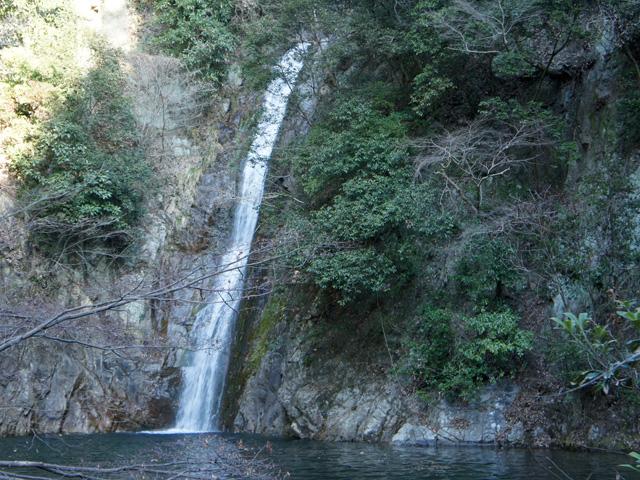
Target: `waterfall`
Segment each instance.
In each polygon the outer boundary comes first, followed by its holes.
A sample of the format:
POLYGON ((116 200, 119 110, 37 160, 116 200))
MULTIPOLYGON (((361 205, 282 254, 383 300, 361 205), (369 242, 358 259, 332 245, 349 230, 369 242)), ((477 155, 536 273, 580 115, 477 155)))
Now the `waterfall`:
POLYGON ((278 65, 278 76, 268 87, 264 101, 264 111, 245 163, 230 243, 220 263, 222 273, 216 277, 213 296, 207 299, 209 304, 197 314, 191 336, 195 349, 190 366, 183 367, 183 389, 179 403, 179 410, 176 425, 171 432, 199 432, 220 430, 219 409, 223 393, 230 352, 230 346, 234 332, 237 312, 241 301, 248 258, 258 217, 258 209, 262 199, 267 169, 267 163, 277 138, 278 132, 285 114, 288 98, 302 65, 301 55, 308 49, 308 44, 300 44, 285 54, 278 65))

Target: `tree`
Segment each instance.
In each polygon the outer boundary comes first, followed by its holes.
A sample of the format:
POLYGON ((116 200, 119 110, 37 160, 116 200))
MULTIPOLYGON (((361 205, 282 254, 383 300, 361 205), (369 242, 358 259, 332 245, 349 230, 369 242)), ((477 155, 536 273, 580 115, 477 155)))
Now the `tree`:
POLYGON ((33 135, 32 143, 19 153, 14 153, 12 160, 12 171, 22 182, 25 205, 33 208, 23 208, 32 238, 36 243, 57 253, 75 251, 70 245, 79 246, 89 243, 107 245, 127 245, 132 238, 132 227, 141 216, 143 192, 152 190, 150 166, 145 160, 128 100, 124 94, 124 79, 118 55, 113 49, 94 44, 94 66, 78 83, 74 92, 67 96, 53 118, 47 119, 33 135))
POLYGON ((450 229, 449 216, 436 214, 432 208, 433 198, 430 191, 415 184, 407 146, 402 143, 405 127, 403 115, 378 109, 373 103, 357 96, 338 100, 325 119, 315 125, 304 146, 294 152, 294 169, 301 175, 306 193, 315 199, 307 205, 300 205, 298 212, 304 220, 310 246, 306 269, 321 287, 339 292, 341 303, 345 303, 364 293, 385 293, 399 287, 401 278, 406 278, 412 268, 412 257, 417 254, 414 233, 423 232, 428 236, 436 236, 450 229))
MULTIPOLYGON (((422 12, 423 21, 434 27, 447 38, 450 47, 470 55, 487 56, 490 60, 493 72, 499 76, 512 77, 524 77, 538 75, 543 78, 550 72, 559 73, 570 65, 570 60, 562 56, 573 42, 579 41, 584 34, 581 22, 588 11, 567 0, 556 2, 546 0, 526 1, 514 1, 492 0, 480 2, 471 2, 467 0, 452 0, 433 8, 433 2, 424 2, 418 10, 422 12)), ((536 99, 540 86, 540 82, 536 91, 532 98, 536 99)))
POLYGON ((479 388, 486 382, 493 382, 507 375, 512 376, 524 366, 523 358, 533 345, 533 333, 518 329, 518 315, 507 311, 492 313, 483 312, 470 318, 425 304, 417 312, 418 331, 406 345, 406 355, 401 361, 404 365, 400 373, 411 375, 414 385, 426 393, 436 390, 451 401, 459 398, 470 400, 476 396, 479 388))
POLYGON ((145 144, 147 157, 156 158, 172 154, 172 133, 188 128, 193 128, 196 121, 203 116, 205 109, 214 103, 215 94, 207 84, 197 80, 195 73, 188 71, 183 61, 176 58, 157 55, 133 54, 129 59, 133 68, 127 83, 126 93, 137 99, 134 107, 137 129, 140 133, 141 141, 145 144), (160 137, 160 149, 150 148, 156 135, 160 137))
POLYGON ((551 113, 534 103, 522 106, 515 102, 494 101, 484 103, 485 109, 478 118, 461 128, 427 139, 423 146, 423 150, 416 160, 416 173, 424 177, 433 173, 443 178, 445 182, 443 193, 456 193, 475 214, 480 213, 485 201, 485 186, 500 178, 508 175, 542 157, 549 161, 561 148, 561 134, 560 123, 551 113), (472 186, 472 194, 468 190, 468 186, 472 186))

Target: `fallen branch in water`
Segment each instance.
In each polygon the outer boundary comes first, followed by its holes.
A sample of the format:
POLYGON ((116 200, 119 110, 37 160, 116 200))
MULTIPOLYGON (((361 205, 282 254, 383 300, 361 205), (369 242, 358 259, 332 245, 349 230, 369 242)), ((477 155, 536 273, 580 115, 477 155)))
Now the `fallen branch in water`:
POLYGON ((289 476, 278 471, 273 465, 258 457, 264 450, 271 451, 270 443, 256 451, 243 446, 238 446, 214 436, 207 436, 196 442, 192 440, 172 442, 161 449, 149 453, 153 457, 144 461, 111 465, 67 465, 37 461, 16 461, 0 460, 0 478, 23 480, 46 480, 68 478, 74 478, 84 480, 101 480, 139 478, 162 480, 218 480, 223 479, 272 480, 281 480, 289 476), (182 461, 173 461, 174 456, 180 456, 182 461))

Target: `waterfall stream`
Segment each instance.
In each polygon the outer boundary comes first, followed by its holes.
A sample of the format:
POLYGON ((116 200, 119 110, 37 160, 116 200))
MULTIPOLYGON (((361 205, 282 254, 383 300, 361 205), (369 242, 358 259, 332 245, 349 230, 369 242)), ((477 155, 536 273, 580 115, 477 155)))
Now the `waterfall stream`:
POLYGON ((257 127, 257 133, 246 159, 232 231, 231 239, 226 253, 220 261, 221 274, 216 277, 212 296, 207 299, 208 305, 197 314, 191 336, 195 348, 190 365, 183 368, 183 389, 179 403, 179 410, 176 425, 170 432, 199 432, 219 430, 219 412, 229 361, 230 347, 235 328, 236 315, 242 298, 245 274, 252 241, 258 218, 258 210, 263 194, 268 161, 277 138, 279 129, 284 117, 288 99, 302 66, 301 55, 308 49, 308 44, 300 44, 285 54, 278 65, 276 79, 272 81, 265 94, 263 115, 257 127))

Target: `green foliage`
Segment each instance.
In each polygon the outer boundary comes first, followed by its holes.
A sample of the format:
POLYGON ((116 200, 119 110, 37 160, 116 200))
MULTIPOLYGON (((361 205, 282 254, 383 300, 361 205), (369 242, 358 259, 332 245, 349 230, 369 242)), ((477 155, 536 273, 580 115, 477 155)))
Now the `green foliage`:
POLYGON ((535 75, 535 69, 525 54, 520 52, 503 52, 496 55, 492 65, 497 75, 504 77, 527 77, 535 75))
POLYGON ((371 103, 358 98, 346 98, 338 101, 324 121, 311 131, 308 138, 308 148, 302 151, 298 162, 301 168, 306 193, 321 199, 335 195, 335 188, 352 180, 364 179, 371 174, 388 177, 396 174, 408 176, 412 175, 409 162, 408 150, 400 144, 406 133, 406 126, 402 115, 395 113, 386 114, 376 108, 371 103))
POLYGON ((581 348, 574 343, 566 341, 566 337, 563 335, 559 336, 555 330, 544 334, 544 354, 550 367, 550 372, 568 385, 581 375, 581 374, 590 367, 583 357, 581 348))
POLYGON ((302 178, 305 191, 316 199, 310 212, 304 212, 311 225, 309 234, 320 246, 309 261, 308 268, 320 286, 337 290, 343 303, 350 301, 358 294, 387 292, 401 284, 403 275, 409 274, 419 250, 416 241, 418 234, 429 236, 445 235, 453 226, 450 217, 437 211, 435 207, 435 195, 426 185, 418 186, 413 179, 408 150, 401 142, 406 132, 403 116, 378 109, 373 103, 357 98, 348 98, 335 104, 324 121, 315 125, 307 139, 307 144, 296 153, 295 168, 302 178))
MULTIPOLYGON (((630 152, 640 144, 640 134, 635 126, 640 122, 640 68, 638 60, 640 57, 640 51, 634 53, 630 47, 625 48, 626 58, 625 66, 619 70, 617 74, 620 86, 619 98, 616 103, 616 119, 619 125, 619 129, 617 135, 622 151, 630 152)), ((635 44, 640 40, 640 27, 635 27, 637 37, 635 44)))
POLYGON ((473 2, 464 0, 453 2, 437 2, 426 0, 418 4, 417 13, 422 21, 438 30, 439 34, 448 39, 450 44, 465 54, 486 56, 493 63, 492 69, 497 76, 511 76, 522 77, 531 76, 534 72, 546 70, 559 52, 563 50, 572 39, 580 38, 584 33, 576 19, 581 10, 571 0, 559 1, 538 0, 532 1, 516 0, 508 2, 491 1, 473 2))
POLYGON ((482 313, 473 317, 466 317, 425 305, 420 311, 421 321, 417 340, 407 344, 408 352, 403 373, 411 374, 419 387, 427 390, 436 389, 444 394, 447 399, 452 400, 459 397, 467 400, 474 399, 478 389, 486 382, 493 382, 506 375, 514 375, 522 365, 521 361, 525 353, 532 347, 533 339, 532 333, 523 331, 517 327, 518 316, 510 312, 482 313))
POLYGON ((230 0, 160 0, 154 3, 156 20, 163 28, 154 41, 167 51, 180 57, 191 70, 200 72, 203 78, 210 81, 219 82, 226 71, 226 66, 235 47, 236 41, 230 25, 234 6, 230 0))
POLYGON ((420 114, 424 114, 424 111, 438 102, 454 85, 453 81, 436 69, 433 65, 429 65, 422 70, 414 79, 414 91, 411 98, 416 105, 416 111, 420 114))
POLYGON ((55 116, 43 124, 40 130, 34 134, 31 146, 13 158, 12 167, 14 174, 20 178, 24 186, 23 199, 29 212, 32 231, 44 244, 56 243, 65 238, 83 239, 116 236, 126 238, 129 234, 122 231, 132 226, 141 214, 143 192, 150 187, 150 168, 144 159, 128 100, 124 94, 124 79, 117 52, 98 45, 94 47, 94 66, 75 86, 73 91, 58 108, 55 116))
POLYGON ((423 386, 427 388, 437 386, 438 380, 451 357, 455 344, 455 333, 452 326, 454 314, 446 310, 435 308, 429 305, 423 305, 418 312, 420 320, 417 335, 418 341, 410 341, 405 344, 408 357, 405 361, 408 365, 401 373, 410 374, 417 382, 424 382, 423 386))
POLYGON ((323 252, 311 259, 308 270, 315 274, 314 281, 323 288, 332 288, 340 292, 341 296, 340 304, 344 304, 353 299, 356 295, 364 292, 369 293, 380 293, 388 291, 391 287, 392 275, 397 272, 390 259, 382 253, 378 252, 372 247, 361 247, 353 250, 325 248, 323 252))
MULTIPOLYGON (((246 70, 251 72, 250 77, 258 77, 262 80, 267 74, 266 65, 272 65, 274 57, 280 54, 284 45, 300 39, 311 42, 317 49, 314 64, 308 67, 315 69, 319 79, 326 75, 326 80, 335 87, 367 85, 374 81, 383 81, 386 89, 390 88, 388 78, 393 78, 394 86, 410 84, 414 68, 410 59, 413 55, 410 45, 405 40, 405 32, 412 26, 409 19, 413 1, 396 2, 392 0, 369 1, 297 0, 286 2, 275 0, 261 0, 260 5, 260 17, 245 26, 245 41, 242 47, 246 58, 246 70)), ((405 98, 408 92, 404 91, 405 98)))
POLYGON ((2 63, 6 81, 13 85, 30 81, 48 82, 63 89, 81 74, 78 56, 78 46, 85 37, 78 29, 73 2, 69 0, 13 0, 0 21, 0 46, 2 54, 2 63))
POLYGON ((503 240, 483 237, 468 243, 458 262, 454 278, 457 283, 459 292, 467 296, 476 305, 487 306, 489 302, 498 300, 503 294, 506 288, 517 290, 521 286, 522 280, 514 265, 516 252, 514 248, 503 240))
POLYGON ((43 122, 50 119, 56 106, 63 102, 65 97, 74 91, 80 78, 84 73, 79 56, 79 44, 88 38, 77 26, 74 5, 71 0, 13 0, 1 6, 2 26, 11 29, 11 37, 0 52, 3 75, 0 84, 0 150, 10 158, 15 158, 33 149, 33 139, 43 122))
POLYGON ((564 318, 553 318, 557 329, 563 332, 571 343, 577 346, 586 362, 590 368, 580 374, 575 383, 580 388, 588 386, 594 386, 596 390, 608 394, 613 389, 617 387, 630 389, 636 392, 640 392, 639 374, 637 366, 640 361, 640 339, 637 334, 640 329, 640 307, 633 309, 635 302, 623 301, 617 301, 618 309, 617 314, 633 328, 635 334, 626 338, 619 334, 612 333, 609 325, 601 325, 597 323, 586 313, 581 313, 577 316, 568 312, 564 314, 564 318))
POLYGON ((440 387, 450 399, 453 395, 470 398, 481 383, 488 381, 493 382, 506 375, 513 376, 521 365, 521 361, 526 351, 532 348, 533 340, 533 333, 525 332, 518 328, 518 316, 508 312, 500 313, 483 313, 473 317, 464 319, 465 326, 464 339, 458 346, 455 356, 444 371, 440 387))
POLYGON ((574 141, 565 141, 564 139, 567 128, 566 121, 549 109, 544 107, 540 102, 532 101, 522 103, 514 99, 504 100, 497 98, 492 98, 480 103, 480 113, 493 119, 502 130, 511 131, 514 139, 522 139, 522 142, 515 142, 516 155, 526 158, 542 158, 555 167, 561 166, 565 167, 575 163, 579 158, 577 146, 574 141), (524 132, 520 137, 515 132, 524 132))
POLYGON ((619 99, 617 104, 620 120, 625 132, 629 137, 628 143, 632 145, 638 145, 640 142, 640 137, 632 126, 637 125, 640 120, 640 91, 633 87, 633 90, 626 92, 623 98, 619 99))
MULTIPOLYGON (((471 0, 421 0, 414 6, 411 18, 411 30, 408 36, 412 52, 421 70, 414 76, 412 97, 417 113, 426 116, 444 116, 447 121, 474 114, 479 103, 488 97, 499 95, 504 98, 513 97, 524 103, 540 99, 544 79, 567 68, 567 50, 584 51, 584 45, 593 35, 593 27, 584 27, 584 17, 595 10, 594 2, 587 2, 586 8, 580 8, 574 1, 514 0, 507 2, 496 0, 475 1, 471 0), (452 109, 456 113, 450 117, 452 109)), ((575 63, 588 60, 572 54, 575 63)))
POLYGON ((334 235, 343 241, 350 242, 364 241, 377 238, 394 226, 398 225, 405 214, 404 206, 407 202, 403 196, 408 183, 403 171, 382 175, 371 174, 368 178, 356 177, 344 182, 340 194, 335 196, 332 203, 321 208, 312 217, 316 225, 330 225, 334 235))
MULTIPOLYGON (((241 51, 243 55, 243 69, 248 84, 257 89, 264 89, 273 77, 272 65, 276 63, 284 48, 290 45, 293 40, 301 37, 305 34, 325 36, 314 29, 332 23, 329 19, 330 11, 327 7, 329 2, 313 0, 296 0, 285 2, 274 0, 262 0, 259 6, 261 14, 244 25, 239 25, 242 29, 242 36, 241 51)), ((334 32, 338 27, 334 24, 334 32)))
POLYGON ((480 103, 481 110, 476 118, 458 129, 424 139, 425 147, 416 164, 418 174, 428 179, 436 175, 445 180, 444 191, 463 200, 474 214, 481 216, 494 210, 498 211, 523 192, 530 191, 529 178, 540 177, 535 170, 538 163, 543 163, 554 169, 555 178, 559 169, 561 173, 574 158, 576 147, 574 142, 561 142, 564 123, 558 117, 535 102, 522 104, 514 100, 505 101, 497 97, 480 103))
POLYGON ((628 464, 620 465, 621 466, 629 468, 638 472, 640 472, 640 454, 636 452, 632 452, 628 454, 631 456, 636 463, 633 465, 628 464))
POLYGON ((144 160, 128 98, 124 94, 124 76, 117 53, 104 46, 79 28, 73 2, 69 0, 14 0, 9 4, 4 4, 1 12, 3 27, 11 26, 11 41, 2 48, 3 77, 0 85, 0 149, 10 160, 11 172, 21 181, 20 199, 25 220, 32 237, 42 247, 57 247, 69 250, 71 245, 93 240, 112 245, 130 239, 132 226, 141 214, 142 194, 149 186, 149 166, 144 160), (91 42, 92 58, 88 61, 81 53, 80 45, 91 42))
POLYGON ((341 43, 335 46, 334 51, 338 59, 338 65, 347 65, 351 68, 345 72, 345 80, 353 85, 367 84, 371 81, 381 81, 401 88, 409 85, 416 73, 416 65, 410 60, 416 56, 408 36, 412 26, 411 15, 413 0, 398 2, 394 0, 382 0, 374 2, 363 0, 351 3, 350 21, 341 43))

